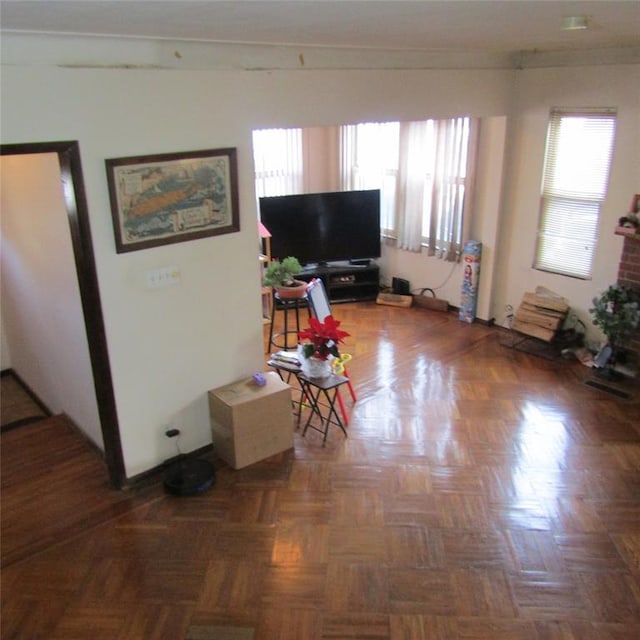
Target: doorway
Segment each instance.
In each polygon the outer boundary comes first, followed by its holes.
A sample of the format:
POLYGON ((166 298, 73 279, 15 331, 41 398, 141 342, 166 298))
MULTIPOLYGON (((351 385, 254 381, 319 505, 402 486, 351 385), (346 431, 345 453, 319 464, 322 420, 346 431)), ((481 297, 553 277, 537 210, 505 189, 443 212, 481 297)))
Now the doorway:
POLYGON ((0 155, 7 156, 56 153, 59 164, 64 204, 66 210, 84 323, 93 378, 106 463, 110 482, 116 488, 122 488, 126 479, 111 373, 94 257, 81 163, 79 145, 77 141, 0 145, 0 155))

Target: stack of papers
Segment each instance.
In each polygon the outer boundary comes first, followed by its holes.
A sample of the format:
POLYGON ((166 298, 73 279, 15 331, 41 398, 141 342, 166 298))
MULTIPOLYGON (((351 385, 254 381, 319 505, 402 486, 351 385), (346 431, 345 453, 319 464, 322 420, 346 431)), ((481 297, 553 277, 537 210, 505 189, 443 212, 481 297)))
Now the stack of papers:
POLYGON ((295 366, 301 366, 297 351, 279 351, 271 354, 271 359, 276 362, 280 362, 284 364, 287 364, 295 366))

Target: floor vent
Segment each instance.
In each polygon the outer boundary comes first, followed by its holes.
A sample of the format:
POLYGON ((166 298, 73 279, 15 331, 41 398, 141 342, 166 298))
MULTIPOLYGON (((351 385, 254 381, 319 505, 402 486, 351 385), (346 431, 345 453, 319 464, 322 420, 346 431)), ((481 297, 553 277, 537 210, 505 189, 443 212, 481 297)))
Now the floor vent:
POLYGON ((185 640, 254 640, 254 629, 246 627, 239 627, 191 625, 188 630, 185 640))
POLYGON ((613 386, 605 382, 591 379, 585 381, 586 385, 605 392, 620 398, 625 399, 631 399, 631 394, 623 390, 613 386))

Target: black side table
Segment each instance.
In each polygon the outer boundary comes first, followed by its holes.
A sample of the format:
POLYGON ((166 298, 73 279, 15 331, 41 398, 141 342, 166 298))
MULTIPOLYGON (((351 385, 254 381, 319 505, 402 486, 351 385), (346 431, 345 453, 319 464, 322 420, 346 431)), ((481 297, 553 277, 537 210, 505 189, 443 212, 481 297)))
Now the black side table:
POLYGON ((349 382, 349 379, 343 376, 332 374, 324 378, 311 378, 300 372, 297 376, 301 389, 300 404, 305 397, 309 403, 311 410, 304 427, 302 435, 304 436, 309 428, 316 430, 323 434, 323 446, 325 445, 330 424, 338 426, 347 438, 347 433, 336 408, 339 387, 349 382), (319 426, 312 424, 313 417, 319 418, 319 426), (322 409, 326 409, 324 415, 322 409))
POLYGON ((315 378, 306 376, 300 367, 287 363, 282 363, 271 359, 267 364, 275 369, 283 380, 289 383, 293 375, 296 379, 300 388, 299 399, 293 404, 297 406, 297 429, 300 425, 303 405, 308 404, 310 412, 305 423, 302 435, 304 436, 309 428, 313 429, 323 434, 323 447, 326 442, 330 424, 338 426, 347 438, 345 427, 336 409, 339 388, 350 381, 348 377, 332 374, 324 378, 315 378), (314 419, 319 420, 319 425, 313 424, 314 419))

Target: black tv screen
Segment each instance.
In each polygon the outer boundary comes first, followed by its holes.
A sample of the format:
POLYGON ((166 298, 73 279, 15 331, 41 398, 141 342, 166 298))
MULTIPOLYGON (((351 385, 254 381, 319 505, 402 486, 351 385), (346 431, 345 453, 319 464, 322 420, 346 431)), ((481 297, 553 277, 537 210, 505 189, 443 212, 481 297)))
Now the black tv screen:
POLYGON ((308 264, 377 258, 381 256, 380 225, 380 190, 362 190, 355 191, 330 192, 268 197, 263 197, 259 199, 261 221, 271 234, 271 255, 275 260, 294 255, 303 265, 308 264))

